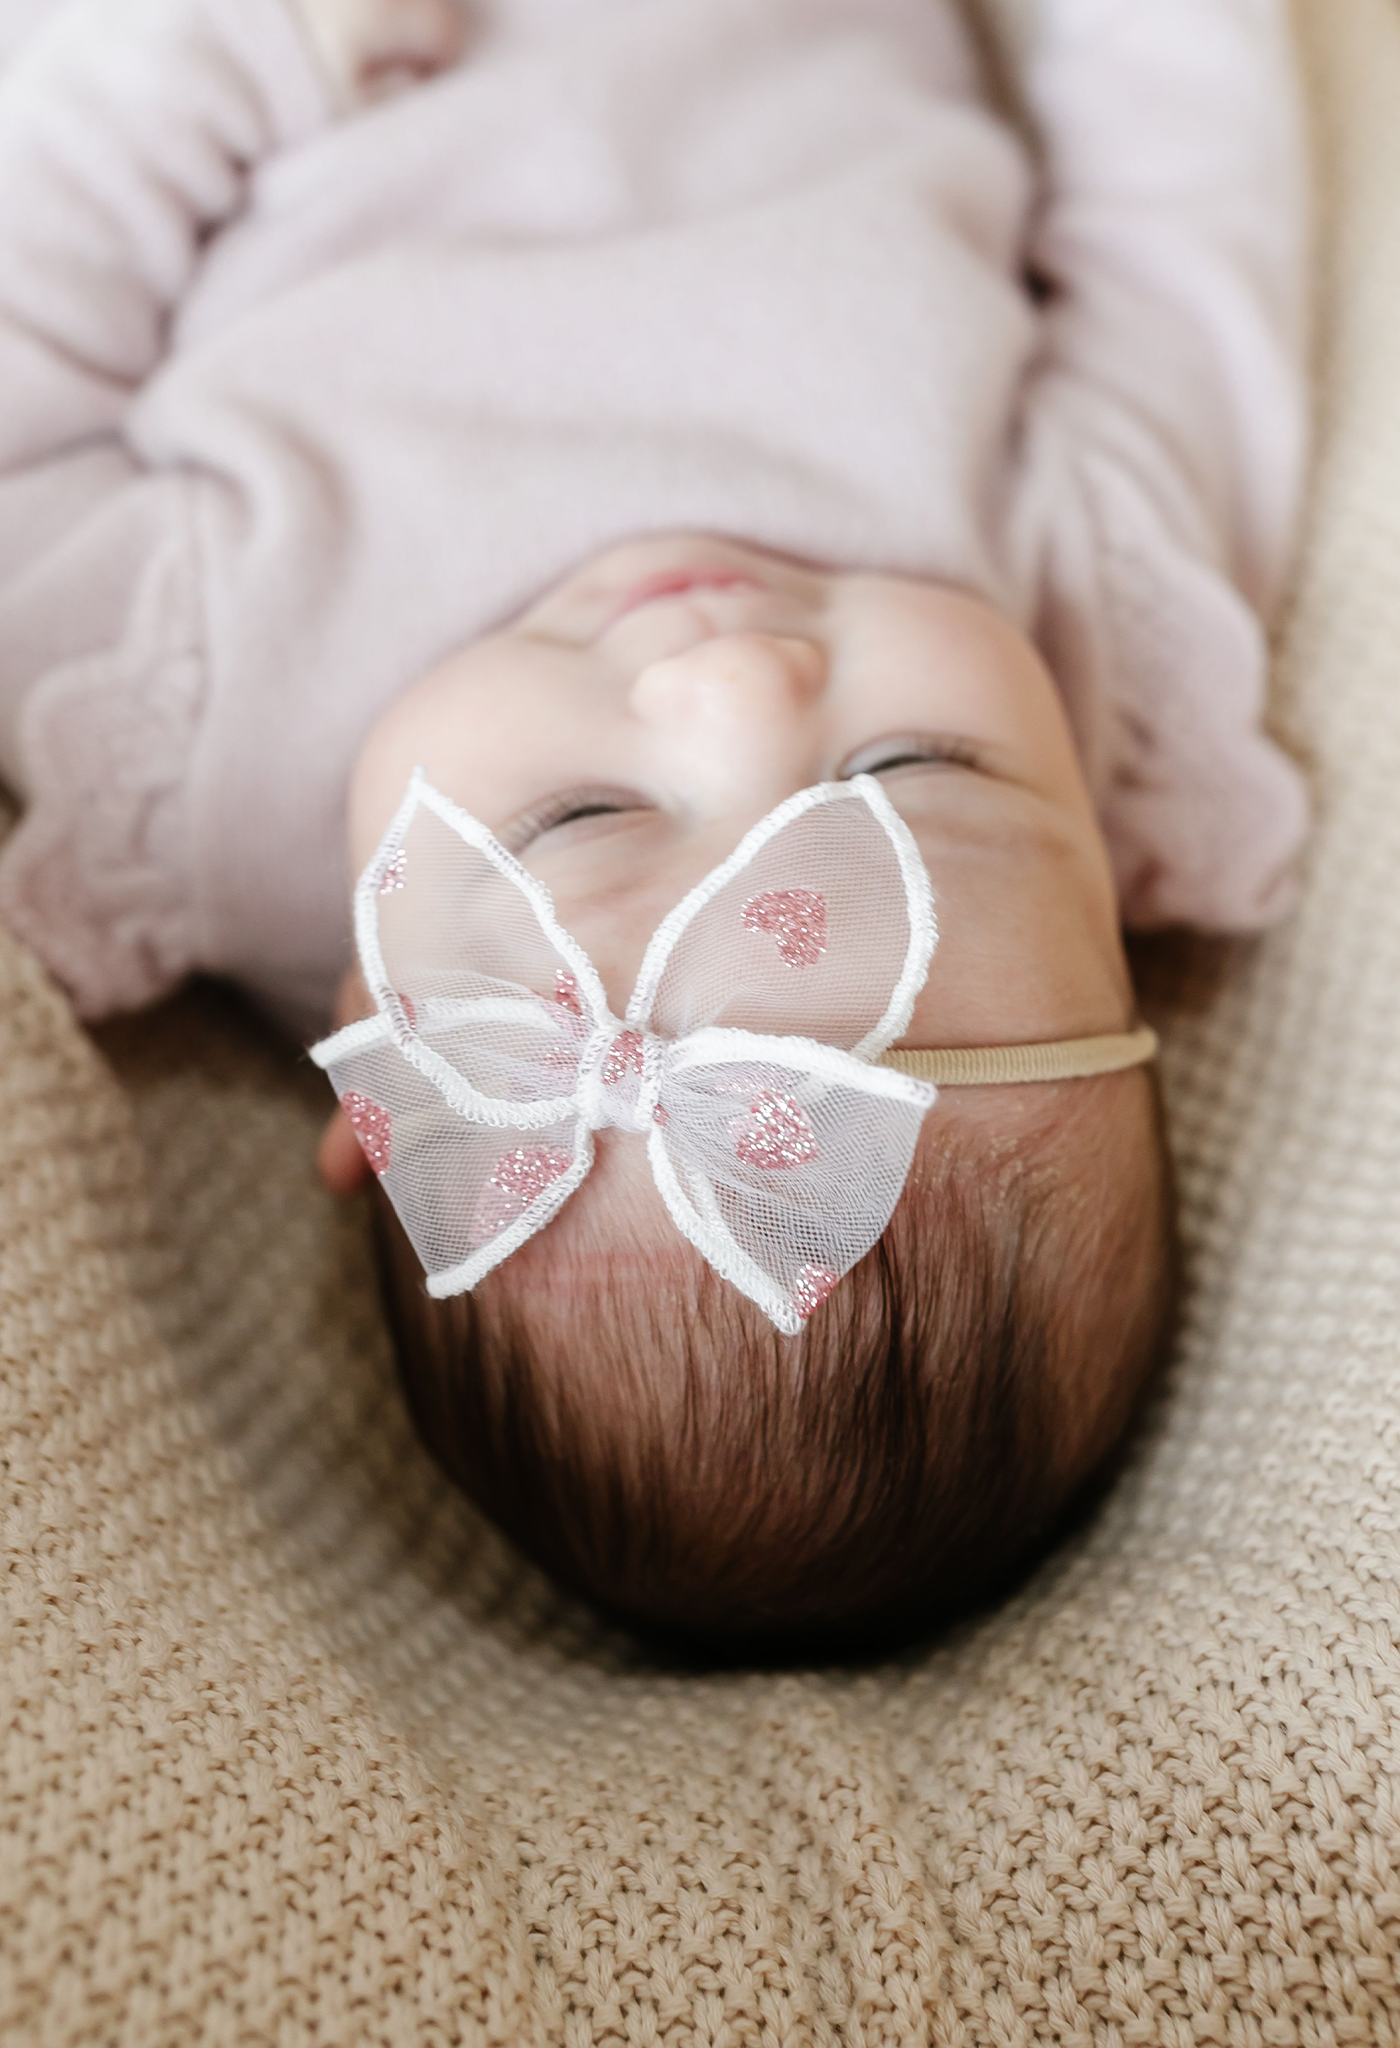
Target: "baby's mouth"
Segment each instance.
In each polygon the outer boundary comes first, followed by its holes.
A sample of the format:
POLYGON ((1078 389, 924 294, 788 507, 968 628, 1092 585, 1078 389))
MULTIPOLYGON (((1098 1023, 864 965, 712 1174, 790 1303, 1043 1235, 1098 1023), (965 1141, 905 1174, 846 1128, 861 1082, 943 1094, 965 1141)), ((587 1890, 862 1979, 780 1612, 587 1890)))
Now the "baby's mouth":
POLYGON ((629 589, 608 615, 605 630, 632 612, 657 601, 689 594, 697 590, 756 589, 760 587, 752 577, 732 570, 715 567, 660 571, 640 581, 629 589))

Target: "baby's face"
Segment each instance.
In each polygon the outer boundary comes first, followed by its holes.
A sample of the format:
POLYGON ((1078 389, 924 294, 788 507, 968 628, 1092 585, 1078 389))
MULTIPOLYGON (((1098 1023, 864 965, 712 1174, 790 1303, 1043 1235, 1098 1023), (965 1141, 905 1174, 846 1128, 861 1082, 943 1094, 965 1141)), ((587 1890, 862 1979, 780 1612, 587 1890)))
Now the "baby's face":
POLYGON ((1062 1037, 1122 1029, 1132 1009, 1109 866, 1055 688, 1030 642, 983 603, 948 586, 882 575, 820 571, 716 538, 675 536, 619 545, 571 575, 507 627, 462 649, 400 698, 369 735, 353 778, 350 830, 355 871, 372 855, 417 763, 437 787, 483 820, 551 890, 561 920, 589 952, 620 1015, 650 936, 664 914, 776 804, 802 787, 867 771, 879 777, 917 839, 934 884, 942 939, 904 1044, 951 1045, 1062 1037))

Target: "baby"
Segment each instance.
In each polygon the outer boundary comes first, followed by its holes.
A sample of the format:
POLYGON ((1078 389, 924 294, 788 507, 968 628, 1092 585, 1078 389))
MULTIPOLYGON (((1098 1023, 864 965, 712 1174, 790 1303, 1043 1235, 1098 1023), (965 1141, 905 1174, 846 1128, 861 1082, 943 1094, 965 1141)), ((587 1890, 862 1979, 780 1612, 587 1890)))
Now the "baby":
POLYGON ((630 1619, 753 1644, 924 1623, 998 1586, 1110 1456, 1161 1345, 1172 1303, 1169 1174, 1119 923, 1255 930, 1283 912, 1304 815, 1297 774, 1260 732, 1266 617, 1286 565, 1302 471, 1303 183, 1297 112, 1280 0, 1038 0, 1022 74, 1035 154, 991 106, 960 16, 939 0, 499 0, 461 15, 439 0, 71 0, 0 73, 0 766, 26 810, 0 861, 0 907, 92 1016, 153 1000, 192 970, 231 976, 302 1031, 324 1024, 351 953, 342 835, 361 884, 360 959, 339 1006, 360 1034, 319 1049, 348 1105, 322 1147, 327 1181, 347 1190, 374 1167, 413 1229, 416 1252, 382 1203, 385 1280, 407 1394, 429 1446, 492 1515, 559 1576, 630 1619), (905 1119, 763 1229, 787 1246, 768 1270, 688 1158, 676 1045, 711 1028, 767 1035, 721 1125, 766 1188, 821 1159, 827 1100, 883 1096, 905 1119), (755 872, 665 1024, 627 1006, 657 927, 754 832, 828 829, 795 845, 831 882, 755 872), (455 1164, 491 1129, 473 1064, 519 1077, 555 1061, 574 1109, 547 1143, 492 1140, 490 1225, 455 1164), (898 1050, 1079 1045, 1006 1080, 1016 1061, 971 1058, 933 1102, 898 1050), (448 1107, 392 1155, 400 1127, 351 1062, 448 1107), (414 894, 425 863, 402 799, 419 767, 435 795, 441 885, 414 894), (865 1252, 792 1262, 817 1231, 865 1252), (550 1033, 543 1053, 501 1052, 506 1029, 550 1033), (432 1245, 462 1239, 443 1288, 432 1245))

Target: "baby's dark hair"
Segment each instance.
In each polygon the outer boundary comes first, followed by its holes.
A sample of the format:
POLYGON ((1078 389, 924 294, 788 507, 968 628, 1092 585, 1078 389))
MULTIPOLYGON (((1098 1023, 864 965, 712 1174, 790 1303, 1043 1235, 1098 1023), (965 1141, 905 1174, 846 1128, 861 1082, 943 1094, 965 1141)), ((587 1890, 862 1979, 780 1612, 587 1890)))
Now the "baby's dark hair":
POLYGON ((1119 1445, 1170 1329, 1176 1269, 1171 1184, 1155 1080, 1143 1072, 1037 1088, 1008 1135, 993 1114, 930 1118, 905 1193, 882 1239, 794 1339, 785 1337, 680 1241, 646 1261, 555 1263, 547 1284, 519 1284, 508 1262, 473 1294, 437 1303, 386 1204, 381 1207, 382 1265, 403 1383, 421 1435, 442 1466, 520 1546, 560 1580, 629 1622, 737 1653, 844 1647, 924 1630, 1000 1590, 1061 1522, 1119 1445))

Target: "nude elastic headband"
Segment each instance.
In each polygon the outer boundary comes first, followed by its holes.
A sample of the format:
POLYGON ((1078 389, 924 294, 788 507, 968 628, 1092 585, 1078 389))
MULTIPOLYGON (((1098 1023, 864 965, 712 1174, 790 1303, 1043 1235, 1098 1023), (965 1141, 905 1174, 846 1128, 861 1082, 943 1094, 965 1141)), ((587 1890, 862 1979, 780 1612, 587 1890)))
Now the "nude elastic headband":
POLYGON ((1064 1080, 1097 1077, 1149 1063, 1156 1058, 1160 1045, 1156 1033, 1146 1025, 1131 1032, 1048 1042, 985 1047, 894 1050, 883 1053, 878 1064, 940 1087, 1064 1080))

